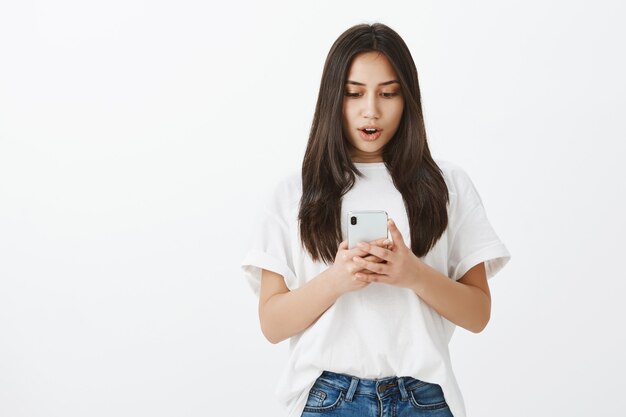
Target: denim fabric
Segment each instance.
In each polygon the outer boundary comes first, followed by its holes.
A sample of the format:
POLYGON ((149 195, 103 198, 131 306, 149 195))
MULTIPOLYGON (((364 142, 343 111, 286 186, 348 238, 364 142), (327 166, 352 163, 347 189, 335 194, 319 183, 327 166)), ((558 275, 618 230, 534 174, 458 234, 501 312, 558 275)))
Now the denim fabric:
POLYGON ((324 416, 343 417, 410 417, 414 416, 433 417, 453 417, 439 385, 422 381, 411 377, 392 377, 377 379, 362 379, 348 375, 324 371, 310 390, 305 408, 302 417, 324 416))

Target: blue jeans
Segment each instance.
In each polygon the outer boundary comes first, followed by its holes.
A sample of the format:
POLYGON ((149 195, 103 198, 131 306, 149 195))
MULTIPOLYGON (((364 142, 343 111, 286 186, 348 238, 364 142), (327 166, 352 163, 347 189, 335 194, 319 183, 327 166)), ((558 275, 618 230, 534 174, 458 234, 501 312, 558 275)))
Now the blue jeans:
POLYGON ((324 371, 316 381, 310 391, 302 417, 324 416, 343 417, 411 417, 415 416, 434 417, 454 417, 445 401, 440 385, 426 382, 410 377, 390 377, 379 379, 362 379, 348 375, 324 371))

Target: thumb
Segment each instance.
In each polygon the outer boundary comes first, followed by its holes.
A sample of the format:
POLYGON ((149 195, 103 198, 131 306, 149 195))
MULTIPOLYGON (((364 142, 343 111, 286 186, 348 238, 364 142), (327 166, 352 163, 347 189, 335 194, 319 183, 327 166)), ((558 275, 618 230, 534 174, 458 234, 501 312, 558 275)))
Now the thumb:
POLYGON ((388 227, 394 244, 398 247, 406 247, 403 237, 401 233, 397 227, 394 221, 390 218, 389 220, 388 218, 388 227))
POLYGON ((338 248, 338 249, 343 250, 347 250, 348 248, 348 242, 347 240, 343 240, 340 244, 338 248))

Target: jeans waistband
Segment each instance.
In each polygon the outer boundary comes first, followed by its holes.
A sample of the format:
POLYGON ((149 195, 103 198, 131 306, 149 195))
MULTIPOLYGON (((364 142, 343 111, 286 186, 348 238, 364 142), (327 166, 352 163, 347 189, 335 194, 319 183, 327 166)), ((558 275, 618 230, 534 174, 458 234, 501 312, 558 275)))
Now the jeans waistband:
POLYGON ((346 391, 346 400, 350 402, 355 394, 366 395, 374 395, 381 398, 393 395, 401 394, 402 400, 408 399, 408 390, 416 384, 425 383, 412 377, 391 377, 372 379, 359 378, 351 375, 331 372, 329 371, 323 371, 318 380, 339 389, 346 391))

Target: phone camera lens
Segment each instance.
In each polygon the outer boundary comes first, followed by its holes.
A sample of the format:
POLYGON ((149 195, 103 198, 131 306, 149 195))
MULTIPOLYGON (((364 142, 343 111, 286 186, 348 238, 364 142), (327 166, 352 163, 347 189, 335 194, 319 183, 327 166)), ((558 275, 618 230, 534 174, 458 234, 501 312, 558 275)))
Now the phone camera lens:
POLYGON ((357 223, 357 218, 356 216, 352 216, 351 219, 351 223, 352 225, 356 225, 357 223))

